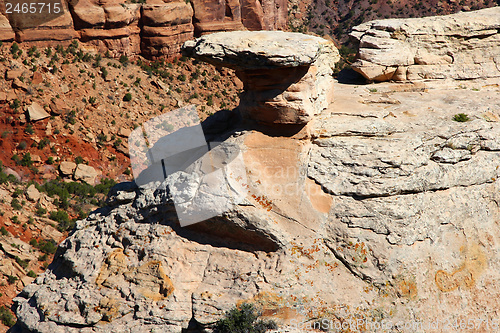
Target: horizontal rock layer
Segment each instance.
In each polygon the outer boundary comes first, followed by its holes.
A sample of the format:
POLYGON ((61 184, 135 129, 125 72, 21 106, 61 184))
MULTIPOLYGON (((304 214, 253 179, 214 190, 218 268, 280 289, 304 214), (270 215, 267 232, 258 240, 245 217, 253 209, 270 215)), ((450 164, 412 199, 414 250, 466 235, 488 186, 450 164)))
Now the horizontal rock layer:
POLYGON ((351 35, 359 44, 359 60, 354 63, 352 67, 368 79, 375 81, 384 81, 393 80, 398 81, 428 79, 470 79, 496 77, 500 77, 500 6, 486 9, 443 16, 420 18, 378 20, 362 24, 353 28, 351 35))
POLYGON ((0 13, 0 41, 35 42, 53 42, 57 43, 76 39, 97 46, 100 51, 109 51, 114 55, 124 54, 128 55, 141 54, 148 57, 157 57, 178 55, 182 44, 195 36, 218 31, 241 30, 280 30, 286 28, 286 1, 280 0, 259 1, 233 0, 224 1, 204 0, 193 0, 191 4, 184 1, 162 2, 148 2, 144 4, 136 4, 124 1, 103 3, 93 0, 83 0, 75 2, 62 1, 62 9, 59 14, 45 12, 39 15, 8 14, 7 16, 0 13))

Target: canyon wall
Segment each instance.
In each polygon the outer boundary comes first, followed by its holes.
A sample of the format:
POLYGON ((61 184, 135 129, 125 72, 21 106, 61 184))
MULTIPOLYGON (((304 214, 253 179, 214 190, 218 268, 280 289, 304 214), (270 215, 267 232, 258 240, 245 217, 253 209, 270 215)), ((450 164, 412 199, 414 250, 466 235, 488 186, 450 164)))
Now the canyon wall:
POLYGON ((219 31, 248 30, 283 30, 287 23, 287 2, 283 0, 234 0, 220 1, 210 0, 176 1, 166 2, 154 0, 139 4, 121 0, 110 1, 83 0, 76 2, 63 0, 60 5, 62 9, 59 14, 44 12, 29 16, 21 13, 15 13, 13 9, 0 4, 0 41, 28 42, 41 45, 57 44, 76 39, 95 46, 102 52, 109 51, 115 56, 121 54, 132 55, 141 54, 146 57, 168 57, 178 55, 182 44, 196 36, 219 31))

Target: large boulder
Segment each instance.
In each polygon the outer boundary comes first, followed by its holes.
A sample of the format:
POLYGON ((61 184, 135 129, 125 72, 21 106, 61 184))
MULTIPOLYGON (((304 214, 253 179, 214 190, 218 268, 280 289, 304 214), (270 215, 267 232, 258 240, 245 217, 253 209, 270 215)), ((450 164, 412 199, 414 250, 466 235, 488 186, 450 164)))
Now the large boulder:
POLYGON ((258 32, 229 32, 212 34, 184 43, 183 50, 185 54, 220 66, 224 66, 235 69, 237 75, 244 84, 244 91, 241 97, 240 108, 243 114, 252 119, 269 124, 305 124, 310 121, 312 117, 328 107, 333 99, 333 69, 339 58, 339 54, 333 43, 318 37, 296 33, 264 31, 258 32))
POLYGON ((351 35, 359 44, 358 60, 351 67, 371 81, 384 81, 393 80, 397 81, 429 79, 443 79, 448 78, 464 80, 468 79, 500 77, 500 6, 486 9, 470 12, 464 12, 445 16, 403 19, 390 19, 373 21, 362 24, 353 28, 351 35))

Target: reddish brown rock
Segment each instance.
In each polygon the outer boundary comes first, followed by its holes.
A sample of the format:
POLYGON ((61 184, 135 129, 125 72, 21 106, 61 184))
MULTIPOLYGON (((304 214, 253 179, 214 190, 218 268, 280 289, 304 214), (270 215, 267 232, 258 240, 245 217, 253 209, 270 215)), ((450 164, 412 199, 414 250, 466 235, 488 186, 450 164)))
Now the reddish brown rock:
POLYGON ((181 45, 186 41, 193 38, 194 27, 192 23, 193 11, 191 6, 183 1, 181 2, 173 2, 162 4, 148 4, 143 6, 142 13, 142 22, 144 25, 142 29, 141 49, 143 54, 150 57, 173 56, 179 53, 181 45))
POLYGON ((241 17, 241 9, 239 0, 228 0, 224 1, 210 0, 193 0, 192 2, 194 10, 195 34, 200 35, 220 31, 244 30, 241 17))

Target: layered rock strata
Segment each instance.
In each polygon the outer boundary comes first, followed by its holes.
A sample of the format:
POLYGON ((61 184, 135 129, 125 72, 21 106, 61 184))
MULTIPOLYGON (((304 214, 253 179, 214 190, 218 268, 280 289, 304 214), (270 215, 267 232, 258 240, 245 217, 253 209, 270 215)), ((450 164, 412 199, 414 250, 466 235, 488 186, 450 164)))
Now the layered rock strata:
POLYGON ((333 100, 333 71, 335 64, 339 59, 339 54, 333 43, 318 37, 295 33, 277 32, 248 32, 218 33, 201 37, 194 41, 186 42, 183 47, 183 52, 187 55, 218 65, 235 69, 237 75, 243 83, 244 87, 239 108, 246 117, 268 124, 304 124, 310 121, 313 116, 326 109, 333 100))
MULTIPOLYGON (((0 41, 34 42, 56 44, 74 39, 97 46, 100 51, 110 51, 112 55, 124 54, 128 55, 141 54, 147 57, 177 56, 183 43, 195 36, 220 31, 243 30, 281 30, 286 28, 287 2, 282 0, 271 0, 261 1, 238 0, 216 1, 210 0, 176 1, 148 1, 142 5, 121 0, 117 1, 103 1, 92 0, 70 1, 64 0, 60 2, 54 0, 61 8, 57 15, 46 10, 40 14, 10 14, 0 13, 0 41)), ((21 0, 15 0, 11 3, 15 5, 21 0)))
MULTIPOLYGON (((60 246, 49 269, 14 300, 18 322, 12 332, 210 332, 211 325, 235 304, 245 301, 253 302, 282 326, 280 332, 311 332, 311 324, 320 319, 335 327, 356 319, 358 332, 374 332, 376 326, 403 323, 417 328, 402 331, 425 332, 454 318, 474 318, 474 332, 498 324, 497 309, 500 296, 500 227, 500 115, 499 88, 494 81, 470 81, 461 83, 449 82, 441 85, 377 84, 377 92, 366 86, 336 85, 336 98, 331 108, 311 120, 311 138, 272 136, 238 127, 220 136, 220 140, 239 146, 245 161, 248 193, 245 200, 232 209, 209 220, 184 228, 179 227, 170 190, 182 173, 169 175, 163 184, 155 183, 139 188, 132 183, 121 183, 110 192, 107 206, 78 222, 75 230, 60 246), (467 122, 453 121, 454 115, 465 112, 471 119, 467 122)), ((217 117, 213 129, 235 126, 230 117, 217 117)))
POLYGON ((359 44, 358 60, 351 67, 369 80, 376 81, 385 81, 392 80, 399 81, 429 79, 443 79, 448 78, 464 80, 468 79, 500 77, 500 6, 486 9, 437 17, 377 20, 354 27, 351 35, 359 44))

